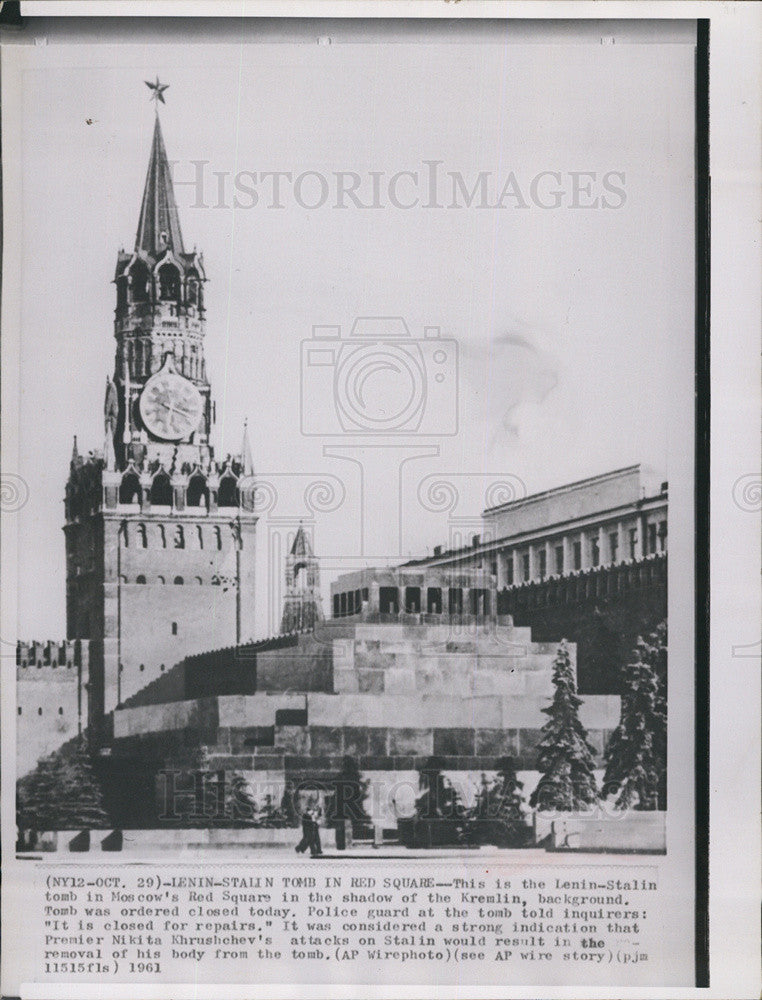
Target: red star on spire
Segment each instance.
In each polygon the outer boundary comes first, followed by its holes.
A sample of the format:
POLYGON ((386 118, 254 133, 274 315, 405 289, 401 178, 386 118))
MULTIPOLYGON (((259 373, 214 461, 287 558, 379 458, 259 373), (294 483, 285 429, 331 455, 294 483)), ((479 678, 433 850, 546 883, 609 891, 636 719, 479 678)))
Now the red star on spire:
POLYGON ((168 89, 169 85, 161 84, 157 75, 155 83, 144 81, 146 85, 152 92, 150 99, 157 102, 166 103, 163 94, 166 89, 168 89))

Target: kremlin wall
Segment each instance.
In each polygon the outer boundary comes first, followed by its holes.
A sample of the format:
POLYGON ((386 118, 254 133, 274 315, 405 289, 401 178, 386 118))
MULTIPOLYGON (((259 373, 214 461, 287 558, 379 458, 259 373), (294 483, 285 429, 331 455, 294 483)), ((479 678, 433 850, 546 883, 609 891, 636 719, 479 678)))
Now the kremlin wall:
POLYGON ((89 676, 89 644, 85 641, 67 641, 59 643, 47 642, 17 643, 16 656, 17 739, 17 777, 21 777, 33 769, 39 759, 57 750, 66 742, 79 735, 87 728, 89 676))

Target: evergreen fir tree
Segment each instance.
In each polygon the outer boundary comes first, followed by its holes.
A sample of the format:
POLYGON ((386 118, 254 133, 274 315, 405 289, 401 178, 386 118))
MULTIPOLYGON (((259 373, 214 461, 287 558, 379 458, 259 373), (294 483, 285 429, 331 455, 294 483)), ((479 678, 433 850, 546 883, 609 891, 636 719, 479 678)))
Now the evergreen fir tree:
POLYGON ((668 629, 666 620, 659 624, 647 641, 650 648, 649 661, 655 672, 657 684, 654 719, 654 749, 660 771, 657 794, 657 808, 665 811, 667 807, 667 647, 668 629))
POLYGON ((253 797, 250 785, 245 776, 240 772, 234 772, 227 787, 225 814, 234 824, 249 825, 256 825, 258 809, 256 802, 253 797))
POLYGON ((52 830, 107 829, 111 824, 103 803, 103 795, 89 756, 86 739, 81 737, 38 762, 36 769, 18 782, 17 791, 19 826, 39 831, 52 830))
POLYGON ((576 692, 576 684, 567 646, 564 639, 558 649, 553 670, 554 697, 552 703, 541 710, 550 717, 542 729, 542 738, 538 746, 539 765, 542 775, 537 787, 530 797, 530 805, 535 809, 571 812, 598 802, 598 797, 594 771, 594 747, 588 742, 586 730, 579 719, 578 710, 582 702, 576 692))
POLYGON ((666 796, 666 625, 662 624, 650 638, 651 642, 646 644, 640 637, 633 653, 633 662, 624 668, 620 721, 610 740, 606 750, 607 767, 604 780, 606 788, 616 793, 615 805, 621 809, 633 808, 640 811, 657 809, 666 796), (660 684, 659 673, 663 673, 663 680, 660 684))

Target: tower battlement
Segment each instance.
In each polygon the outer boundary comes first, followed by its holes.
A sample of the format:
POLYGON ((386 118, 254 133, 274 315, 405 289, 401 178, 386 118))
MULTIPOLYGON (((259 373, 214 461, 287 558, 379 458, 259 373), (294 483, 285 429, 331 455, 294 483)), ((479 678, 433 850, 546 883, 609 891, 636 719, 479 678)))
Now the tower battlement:
POLYGON ((89 663, 89 642, 85 640, 70 640, 18 641, 16 648, 17 678, 47 680, 49 671, 55 670, 59 679, 67 679, 64 675, 68 674, 75 680, 78 673, 87 674, 89 663))
POLYGON ((158 457, 150 458, 138 448, 127 464, 120 468, 108 470, 101 451, 92 451, 85 459, 79 455, 75 444, 65 496, 66 520, 72 522, 102 510, 124 513, 150 513, 154 507, 201 516, 224 512, 228 517, 240 510, 253 514, 255 507, 255 482, 252 472, 248 471, 245 455, 227 456, 224 461, 215 461, 211 449, 204 449, 199 456, 198 450, 177 445, 167 462, 158 457))

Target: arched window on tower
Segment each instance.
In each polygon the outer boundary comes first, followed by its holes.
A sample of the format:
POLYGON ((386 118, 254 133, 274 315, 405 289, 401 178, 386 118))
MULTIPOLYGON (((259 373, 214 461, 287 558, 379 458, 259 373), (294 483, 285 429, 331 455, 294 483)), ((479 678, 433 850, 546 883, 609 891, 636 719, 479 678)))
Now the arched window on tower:
POLYGON ((175 529, 174 538, 174 547, 180 549, 184 549, 185 545, 184 530, 181 525, 176 525, 175 529))
POLYGON ((145 524, 138 524, 138 535, 140 542, 142 548, 147 548, 147 533, 145 524))
POLYGON ((231 475, 224 475, 220 481, 218 495, 218 507, 233 507, 238 506, 238 494, 235 477, 231 475))
POLYGON ((162 524, 158 525, 159 531, 160 540, 162 548, 166 548, 166 535, 165 526, 162 524))
POLYGON ((219 526, 215 526, 214 530, 216 546, 217 550, 221 550, 222 546, 222 541, 221 530, 219 526))
POLYGON ((133 302, 140 302, 147 301, 149 297, 149 285, 150 277, 148 269, 144 262, 137 259, 130 269, 129 279, 131 298, 133 302))
POLYGON ((161 506, 172 506, 172 489, 170 480, 168 475, 163 472, 159 472, 154 478, 152 482, 150 494, 150 501, 152 505, 161 506))
POLYGON ((197 525, 196 528, 197 534, 198 548, 202 551, 204 547, 203 538, 203 531, 201 525, 197 525))
POLYGON ((142 491, 138 476, 133 472, 127 472, 122 478, 120 486, 119 497, 119 502, 123 504, 130 504, 134 502, 140 503, 142 499, 142 491))
POLYGON ((165 264, 160 267, 158 272, 159 284, 159 296, 162 300, 169 301, 177 301, 179 297, 179 273, 176 267, 171 264, 165 264))
POLYGON ((186 496, 186 506, 191 507, 208 507, 208 497, 209 493, 205 478, 199 474, 195 474, 191 476, 188 484, 186 496))

